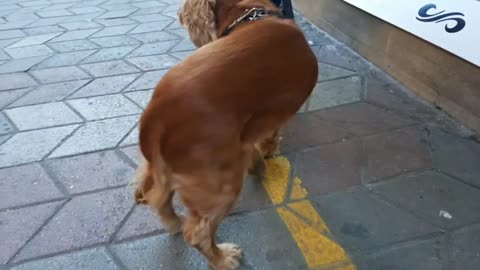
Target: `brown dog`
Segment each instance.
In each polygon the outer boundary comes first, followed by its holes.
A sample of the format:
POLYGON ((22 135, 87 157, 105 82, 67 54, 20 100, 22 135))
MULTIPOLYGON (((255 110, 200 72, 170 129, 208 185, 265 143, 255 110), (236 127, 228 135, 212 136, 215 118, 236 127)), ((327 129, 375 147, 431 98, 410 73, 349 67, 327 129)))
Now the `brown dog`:
POLYGON ((270 154, 277 146, 277 130, 291 117, 295 114, 310 94, 316 83, 318 70, 316 59, 302 33, 293 21, 276 17, 281 12, 268 0, 186 0, 180 13, 180 21, 187 29, 193 42, 200 48, 189 57, 171 69, 157 85, 151 101, 140 119, 140 147, 146 162, 139 175, 140 182, 135 195, 138 203, 147 203, 157 211, 166 227, 171 233, 183 231, 185 240, 203 254, 214 269, 228 270, 238 268, 241 250, 234 244, 215 244, 215 236, 217 228, 234 204, 240 193, 246 169, 261 166, 264 156, 270 154), (177 215, 171 206, 174 192, 178 193, 183 203, 189 210, 189 216, 185 218, 177 215))

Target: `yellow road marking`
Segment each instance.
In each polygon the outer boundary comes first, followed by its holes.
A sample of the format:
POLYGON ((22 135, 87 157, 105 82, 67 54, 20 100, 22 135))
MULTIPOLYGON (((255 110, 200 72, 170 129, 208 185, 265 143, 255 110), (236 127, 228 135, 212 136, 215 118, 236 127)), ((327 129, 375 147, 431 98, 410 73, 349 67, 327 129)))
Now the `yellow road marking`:
MULTIPOLYGON (((299 249, 302 253, 309 268, 315 268, 323 266, 339 265, 335 270, 356 270, 355 266, 342 247, 328 236, 330 231, 327 225, 311 203, 306 198, 308 191, 301 186, 302 182, 300 178, 295 177, 292 184, 290 198, 296 202, 287 203, 288 208, 283 206, 278 207, 277 211, 294 239, 299 249), (304 220, 305 219, 309 221, 311 225, 304 220), (297 216, 301 215, 304 219, 297 216), (291 208, 296 214, 290 210, 291 208)), ((263 184, 271 200, 275 204, 282 204, 287 197, 288 183, 290 175, 290 163, 286 157, 279 157, 267 160, 266 177, 263 184)))

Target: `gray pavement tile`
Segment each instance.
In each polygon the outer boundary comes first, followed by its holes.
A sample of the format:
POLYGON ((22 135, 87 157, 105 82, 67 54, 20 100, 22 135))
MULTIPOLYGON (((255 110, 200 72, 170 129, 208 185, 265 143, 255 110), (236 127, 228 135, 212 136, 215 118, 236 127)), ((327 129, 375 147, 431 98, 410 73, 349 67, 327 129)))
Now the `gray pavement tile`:
POLYGON ((169 30, 183 29, 180 23, 179 22, 178 17, 174 22, 164 29, 169 30))
POLYGON ((96 77, 101 77, 117 75, 123 74, 134 73, 139 71, 138 69, 120 60, 112 61, 90 64, 84 64, 80 66, 91 74, 96 77))
POLYGON ((445 238, 440 237, 434 239, 411 242, 395 246, 367 256, 355 260, 356 264, 358 270, 403 270, 407 269, 414 270, 442 270, 447 269, 448 261, 448 251, 445 238))
POLYGON ((348 78, 318 83, 315 87, 312 94, 308 108, 309 111, 323 109, 336 106, 355 102, 360 101, 362 93, 362 85, 360 77, 352 77, 348 78))
POLYGON ((12 135, 0 135, 0 145, 7 141, 12 135))
POLYGON ((48 59, 44 61, 35 67, 34 69, 40 69, 56 67, 65 66, 75 65, 77 64, 84 59, 95 52, 95 50, 87 50, 85 51, 76 51, 63 53, 59 53, 54 55, 48 59))
POLYGON ((378 185, 372 186, 373 190, 382 195, 385 199, 394 203, 422 217, 427 221, 445 229, 451 229, 460 226, 480 221, 480 190, 476 189, 454 180, 440 173, 433 171, 429 171, 411 175, 399 176, 390 181, 378 185), (452 216, 451 220, 439 214, 442 210, 447 212, 452 216))
POLYGON ((88 50, 100 48, 98 46, 91 42, 87 40, 74 40, 72 41, 68 41, 52 43, 51 43, 47 45, 59 52, 68 52, 75 51, 88 50))
POLYGON ((78 80, 84 79, 88 79, 91 77, 76 66, 70 66, 68 67, 61 67, 45 69, 32 71, 30 73, 42 83, 53 83, 58 82, 78 80))
POLYGON ((75 81, 64 82, 51 84, 46 84, 39 86, 32 91, 13 102, 9 107, 16 107, 43 103, 60 101, 90 81, 88 80, 79 80, 75 81))
POLYGON ((32 0, 34 1, 29 1, 21 2, 18 4, 24 7, 36 6, 43 5, 50 5, 51 3, 49 1, 45 0, 32 0))
POLYGON ((36 27, 26 28, 22 30, 29 35, 38 35, 50 33, 60 32, 64 32, 66 30, 56 25, 51 25, 53 26, 46 26, 36 27))
POLYGON ((137 47, 137 45, 133 45, 131 46, 125 46, 109 48, 104 48, 99 50, 99 51, 82 61, 82 63, 92 63, 105 61, 118 60, 123 58, 133 50, 137 47))
POLYGON ((21 251, 15 259, 16 262, 31 258, 88 246, 107 242, 133 205, 133 201, 127 193, 125 189, 119 189, 111 190, 75 197, 68 201, 64 206, 21 251))
POLYGON ((455 177, 457 177, 468 183, 480 188, 480 167, 477 165, 480 164, 480 144, 475 142, 464 139, 444 132, 438 129, 431 129, 429 139, 434 163, 434 167, 455 177))
POLYGON ((102 3, 101 8, 102 8, 109 11, 124 10, 128 10, 133 8, 134 7, 127 3, 120 3, 116 1, 109 1, 102 3))
POLYGON ((128 18, 116 18, 112 19, 98 19, 95 21, 105 26, 114 26, 132 24, 138 24, 138 22, 128 18))
POLYGON ((170 17, 159 14, 148 14, 144 15, 134 16, 129 17, 141 23, 149 22, 165 20, 171 21, 172 18, 170 17))
MULTIPOLYGON (((138 166, 142 161, 143 158, 140 150, 138 145, 132 145, 134 146, 130 146, 120 149, 121 153, 122 152, 132 161, 138 166)), ((136 128, 134 129, 138 131, 138 129, 136 128)))
POLYGON ((2 109, 6 106, 27 93, 29 93, 27 92, 33 89, 31 88, 24 88, 22 89, 6 91, 0 91, 0 109, 2 109))
POLYGON ((95 43, 102 47, 106 48, 111 47, 137 45, 141 43, 137 40, 128 36, 112 36, 112 37, 92 38, 90 40, 95 43))
POLYGON ((163 2, 159 1, 140 1, 142 2, 132 3, 132 6, 134 6, 138 8, 148 8, 159 7, 163 7, 167 5, 163 2))
POLYGON ((322 44, 319 46, 313 46, 312 48, 317 58, 320 62, 334 65, 340 67, 355 71, 360 74, 365 75, 372 71, 375 68, 363 58, 355 53, 349 48, 343 44, 335 41, 333 43, 327 42, 331 44, 322 44))
POLYGON ((428 169, 432 167, 432 161, 429 147, 425 139, 424 132, 420 127, 412 127, 395 131, 390 133, 371 136, 364 139, 364 154, 367 161, 367 165, 363 175, 364 182, 372 182, 417 170, 428 169))
POLYGON ((452 257, 452 261, 455 262, 456 266, 454 270, 477 270, 480 263, 480 225, 474 225, 455 232, 451 237, 452 241, 451 246, 452 257))
POLYGON ((36 57, 23 58, 17 59, 13 59, 5 63, 0 65, 0 73, 2 74, 7 73, 22 72, 27 71, 33 67, 34 66, 46 59, 49 56, 38 56, 36 57))
POLYGON ((44 204, 13 210, 9 210, 0 212, 0 237, 2 240, 0 243, 0 265, 5 264, 34 234, 55 211, 59 206, 61 202, 54 202, 52 203, 44 204))
POLYGON ((36 163, 26 165, 18 166, 4 169, 0 169, 0 177, 2 180, 2 187, 0 190, 0 195, 2 199, 0 203, 0 209, 14 207, 28 204, 60 198, 64 197, 62 193, 57 189, 54 183, 40 165, 36 163))
POLYGON ((55 52, 54 51, 44 45, 35 45, 31 46, 25 47, 12 48, 8 48, 4 49, 12 58, 25 58, 39 56, 51 55, 55 52))
POLYGON ((166 41, 171 40, 177 40, 181 38, 177 36, 165 31, 156 31, 158 32, 153 32, 137 34, 129 35, 132 37, 144 43, 150 43, 166 41))
MULTIPOLYGON (((59 157, 107 149, 115 147, 120 141, 132 128, 138 120, 139 116, 125 116, 127 117, 122 117, 86 123, 85 125, 81 127, 52 153, 49 157, 59 157)), ((10 140, 5 144, 8 144, 10 140)))
POLYGON ((179 52, 169 53, 173 56, 179 59, 179 60, 183 60, 185 59, 194 53, 196 51, 181 51, 183 52, 179 52))
POLYGON ((145 44, 139 47, 129 54, 128 57, 135 57, 148 55, 161 54, 165 53, 177 43, 176 39, 170 41, 165 41, 145 44))
POLYGON ((124 88, 138 77, 138 74, 129 74, 125 75, 121 75, 109 77, 99 78, 94 80, 72 95, 68 98, 77 98, 94 96, 117 93, 123 90, 124 88))
POLYGON ((164 21, 157 21, 153 22, 143 23, 139 25, 134 29, 131 32, 130 30, 130 34, 134 34, 150 32, 160 31, 162 30, 171 23, 171 19, 170 21, 166 20, 162 20, 164 21))
POLYGON ((82 118, 81 118, 66 105, 62 102, 55 102, 51 103, 48 103, 15 108, 6 110, 5 112, 15 125, 21 131, 32 129, 46 128, 48 127, 79 123, 83 122, 82 118))
POLYGON ((137 10, 138 9, 134 9, 131 8, 127 9, 122 9, 109 11, 98 17, 98 19, 107 19, 122 18, 127 17, 131 14, 137 10))
POLYGON ((153 90, 147 90, 145 91, 138 91, 125 93, 125 97, 126 96, 137 104, 141 106, 142 108, 146 108, 146 107, 150 101, 153 93, 153 90))
POLYGON ((266 208, 272 206, 272 203, 261 182, 253 177, 248 176, 244 178, 243 184, 242 191, 233 208, 230 212, 233 213, 247 212, 251 212, 266 208))
POLYGON ((85 29, 102 28, 103 26, 95 22, 89 21, 91 22, 80 21, 82 22, 77 22, 61 23, 60 26, 68 30, 81 30, 85 29))
POLYGON ((18 165, 41 160, 59 144, 63 140, 77 128, 77 125, 69 125, 71 126, 58 127, 24 132, 15 134, 14 136, 0 146, 0 156, 3 156, 0 160, 0 167, 4 167, 18 165))
POLYGON ((0 48, 4 48, 22 39, 20 38, 10 38, 12 39, 8 39, 0 40, 0 48))
POLYGON ((50 43, 66 41, 84 39, 90 36, 94 33, 100 30, 99 28, 96 28, 92 29, 74 30, 65 32, 61 35, 49 41, 50 43))
MULTIPOLYGON (((42 11, 58 11, 66 9, 67 9, 75 4, 73 3, 61 3, 57 4, 54 4, 50 6, 43 8, 42 11)), ((69 0, 61 0, 61 2, 66 1, 71 1, 69 0)))
POLYGON ((133 29, 136 25, 120 25, 118 26, 114 26, 106 27, 96 33, 91 36, 92 38, 99 37, 114 36, 127 34, 126 33, 133 29))
POLYGON ((44 18, 36 20, 32 23, 30 23, 26 26, 31 27, 37 27, 50 26, 55 25, 62 22, 67 18, 64 17, 54 17, 50 18, 44 18))
POLYGON ((171 53, 172 52, 189 51, 197 49, 196 48, 196 46, 192 43, 190 39, 184 39, 175 46, 171 49, 171 53))
POLYGON ((76 2, 74 6, 72 7, 94 7, 99 5, 105 2, 105 0, 87 0, 89 1, 84 1, 76 2))
POLYGON ((75 7, 68 9, 72 12, 76 14, 81 14, 92 13, 103 12, 104 10, 98 7, 93 6, 89 6, 87 7, 75 7))
POLYGON ((14 132, 14 129, 7 119, 4 115, 5 114, 0 113, 0 135, 12 133, 14 132))
POLYGON ((133 16, 147 15, 152 14, 157 14, 164 10, 167 6, 160 6, 158 7, 142 8, 137 11, 134 13, 133 13, 131 17, 133 18, 133 16))
POLYGON ((14 21, 1 24, 0 25, 0 30, 9 30, 22 28, 26 26, 27 25, 31 24, 34 21, 30 20, 27 20, 23 21, 14 21))
POLYGON ((25 37, 26 35, 23 31, 16 29, 12 29, 14 30, 6 30, 0 31, 0 39, 5 39, 18 38, 25 37))
POLYGON ((128 87, 125 91, 147 90, 150 90, 154 88, 162 78, 168 71, 167 69, 163 69, 163 70, 152 71, 146 72, 140 76, 137 80, 128 87))
POLYGON ((137 125, 123 140, 120 144, 120 146, 127 146, 140 143, 139 142, 139 129, 137 125))
POLYGON ((369 192, 362 188, 358 188, 352 190, 323 196, 313 199, 315 206, 325 221, 335 237, 344 248, 348 250, 366 250, 380 248, 397 242, 409 240, 439 231, 439 230, 430 225, 425 223, 404 211, 393 207, 387 203, 373 197, 369 192))
POLYGON ((0 91, 14 89, 36 86, 37 84, 28 74, 22 73, 11 73, 9 74, 0 74, 0 81, 2 82, 0 85, 0 91))
POLYGON ((133 179, 134 169, 127 163, 121 159, 112 151, 101 152, 59 159, 53 159, 45 161, 45 167, 50 171, 52 176, 65 186, 69 193, 73 194, 123 185, 127 184, 133 179))
POLYGON ((338 67, 332 65, 321 63, 319 63, 318 66, 319 70, 318 79, 319 83, 321 81, 330 80, 343 77, 355 75, 356 74, 352 71, 338 67))
POLYGON ((5 51, 0 50, 0 59, 1 63, 0 64, 3 64, 12 58, 4 52, 5 51))
POLYGON ((168 2, 168 0, 164 0, 163 2, 170 4, 161 12, 168 13, 173 12, 177 12, 179 10, 180 6, 181 5, 177 2, 172 1, 168 2))
POLYGON ((95 12, 97 13, 92 13, 76 15, 72 16, 65 17, 65 18, 62 22, 66 23, 69 22, 88 21, 90 21, 99 16, 103 14, 103 12, 95 12))
POLYGON ((122 95, 108 95, 104 96, 85 98, 81 99, 69 100, 68 103, 88 120, 95 120, 115 117, 127 115, 138 114, 142 111, 134 104, 122 95))
POLYGON ((364 136, 387 131, 415 124, 417 122, 410 118, 402 116, 390 111, 365 103, 355 103, 325 110, 323 110, 319 113, 320 117, 328 121, 339 125, 356 135, 364 136))
POLYGON ((143 70, 147 71, 152 70, 169 68, 178 63, 179 61, 176 59, 168 55, 153 55, 151 56, 145 56, 141 57, 129 58, 128 61, 143 70))
POLYGON ((77 270, 90 270, 94 269, 111 270, 120 270, 121 268, 115 264, 115 263, 102 246, 101 248, 91 249, 63 255, 48 258, 19 265, 10 269, 13 270, 36 270, 40 269, 47 270, 62 270, 66 269, 77 270))
MULTIPOLYGON (((177 28, 179 29, 168 30, 168 32, 172 33, 178 36, 182 37, 186 39, 189 38, 189 35, 187 31, 183 28, 177 28)), ((181 27, 180 25, 179 27, 181 27)))
POLYGON ((53 17, 57 17, 73 15, 73 13, 72 13, 67 10, 63 9, 64 10, 59 10, 41 11, 37 12, 37 14, 41 17, 46 18, 53 17))
POLYGON ((162 224, 158 215, 150 208, 144 205, 137 205, 130 216, 123 226, 121 227, 116 235, 116 240, 121 241, 129 238, 160 233, 164 228, 162 224))

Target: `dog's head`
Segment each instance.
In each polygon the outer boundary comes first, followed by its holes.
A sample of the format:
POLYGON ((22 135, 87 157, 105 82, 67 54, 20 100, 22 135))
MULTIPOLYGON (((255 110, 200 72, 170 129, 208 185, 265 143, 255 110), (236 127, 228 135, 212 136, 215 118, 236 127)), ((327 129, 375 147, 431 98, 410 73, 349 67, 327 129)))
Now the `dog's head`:
POLYGON ((183 6, 179 11, 179 17, 180 23, 188 32, 191 40, 198 48, 212 41, 217 39, 217 32, 215 20, 215 8, 216 0, 184 0, 183 6))

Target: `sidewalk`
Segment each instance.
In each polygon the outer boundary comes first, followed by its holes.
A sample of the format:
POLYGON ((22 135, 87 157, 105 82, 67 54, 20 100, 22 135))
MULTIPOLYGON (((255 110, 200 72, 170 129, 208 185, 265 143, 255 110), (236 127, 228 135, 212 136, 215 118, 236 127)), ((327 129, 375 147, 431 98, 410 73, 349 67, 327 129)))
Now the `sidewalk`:
MULTIPOLYGON (((147 208, 134 205, 130 183, 139 159, 137 121, 152 92, 152 88, 167 70, 193 52, 194 47, 176 19, 178 0, 2 0, 0 8, 0 270, 55 269, 168 269, 208 269, 205 260, 185 244, 182 238, 165 234, 156 216, 147 208)), ((409 94, 409 90, 315 27, 297 14, 297 18, 318 57, 320 72, 317 87, 307 103, 282 132, 281 156, 268 161, 267 177, 262 184, 247 178, 241 198, 232 214, 221 226, 219 240, 239 243, 245 254, 241 269, 402 270, 479 270, 480 259, 480 145, 475 135, 442 112, 423 103, 409 94)))

